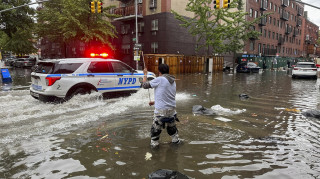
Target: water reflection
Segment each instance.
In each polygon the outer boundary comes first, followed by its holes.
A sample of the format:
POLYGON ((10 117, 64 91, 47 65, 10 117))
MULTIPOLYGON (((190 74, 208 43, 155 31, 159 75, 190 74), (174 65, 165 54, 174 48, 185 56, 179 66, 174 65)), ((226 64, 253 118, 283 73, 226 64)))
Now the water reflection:
MULTIPOLYGON (((149 134, 153 109, 148 106, 149 95, 147 90, 142 90, 128 97, 101 100, 96 94, 78 96, 63 104, 44 104, 32 98, 27 89, 16 89, 17 84, 23 86, 28 84, 28 79, 24 83, 25 71, 17 72, 22 84, 12 83, 13 90, 0 92, 0 100, 7 103, 0 103, 0 178, 132 178, 146 178, 148 174, 159 169, 167 169, 176 170, 193 178, 273 178, 319 178, 320 169, 319 132, 320 124, 319 120, 304 117, 300 113, 308 109, 319 109, 319 80, 293 80, 284 72, 265 71, 259 74, 229 74, 221 73, 209 75, 181 75, 177 77, 177 109, 180 121, 177 125, 183 142, 181 146, 173 146, 169 143, 170 139, 168 135, 161 135, 161 144, 159 150, 151 150, 149 146, 150 139, 149 134), (198 104, 217 111, 216 116, 197 116, 192 114, 192 106, 198 104), (244 101, 239 99, 239 94, 247 94, 251 97, 244 101), (153 156, 149 160, 145 159, 147 152, 153 156)), ((152 98, 154 92, 150 90, 152 98)))

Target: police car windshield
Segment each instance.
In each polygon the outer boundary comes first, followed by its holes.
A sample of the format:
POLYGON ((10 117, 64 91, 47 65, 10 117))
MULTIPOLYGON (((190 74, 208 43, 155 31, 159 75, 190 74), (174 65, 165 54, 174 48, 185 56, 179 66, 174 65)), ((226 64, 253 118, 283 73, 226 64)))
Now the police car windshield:
POLYGON ((82 64, 83 63, 68 63, 64 64, 52 63, 40 62, 40 64, 39 62, 35 68, 34 72, 38 73, 49 74, 70 74, 72 73, 79 68, 82 64))

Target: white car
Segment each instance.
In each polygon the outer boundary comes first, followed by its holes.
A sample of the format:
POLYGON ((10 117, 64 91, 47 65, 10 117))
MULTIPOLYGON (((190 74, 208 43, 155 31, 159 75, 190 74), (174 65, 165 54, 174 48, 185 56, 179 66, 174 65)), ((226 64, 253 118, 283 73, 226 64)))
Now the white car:
POLYGON ((292 78, 301 77, 310 77, 317 78, 317 69, 315 63, 311 62, 297 62, 296 66, 293 68, 292 73, 292 78))
MULTIPOLYGON (((144 76, 143 71, 135 70, 121 61, 113 59, 93 58, 67 58, 65 59, 46 60, 40 62, 35 66, 31 75, 31 80, 30 93, 33 97, 42 101, 64 101, 69 99, 78 94, 86 94, 92 91, 96 91, 103 94, 103 93, 123 91, 137 91, 141 86, 140 82, 144 76)), ((149 71, 147 77, 149 81, 156 78, 155 74, 149 71)))

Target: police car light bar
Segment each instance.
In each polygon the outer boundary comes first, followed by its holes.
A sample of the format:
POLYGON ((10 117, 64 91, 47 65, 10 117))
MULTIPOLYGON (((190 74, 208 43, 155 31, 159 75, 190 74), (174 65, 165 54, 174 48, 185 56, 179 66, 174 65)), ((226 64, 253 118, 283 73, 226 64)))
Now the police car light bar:
POLYGON ((108 54, 106 53, 97 54, 95 53, 90 53, 90 56, 93 57, 104 57, 104 58, 108 57, 108 54))

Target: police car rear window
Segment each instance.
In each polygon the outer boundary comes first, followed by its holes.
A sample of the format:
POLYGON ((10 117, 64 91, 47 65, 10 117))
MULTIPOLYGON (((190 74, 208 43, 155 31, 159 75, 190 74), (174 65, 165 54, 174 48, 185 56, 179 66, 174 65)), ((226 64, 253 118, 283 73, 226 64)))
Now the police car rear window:
POLYGON ((83 63, 69 63, 65 64, 51 63, 40 63, 42 62, 38 63, 34 70, 36 73, 53 74, 70 74, 77 70, 82 64, 83 63))

